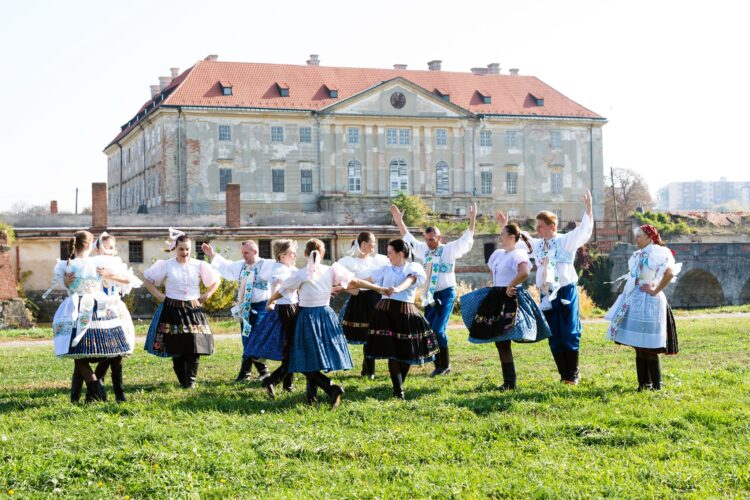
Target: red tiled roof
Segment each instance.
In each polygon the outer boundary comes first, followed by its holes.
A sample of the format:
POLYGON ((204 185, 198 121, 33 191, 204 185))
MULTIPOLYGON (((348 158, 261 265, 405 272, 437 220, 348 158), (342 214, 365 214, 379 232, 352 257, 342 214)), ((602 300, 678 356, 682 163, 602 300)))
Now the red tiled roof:
MULTIPOLYGON (((604 120, 601 116, 571 100, 537 78, 532 76, 490 74, 476 75, 471 73, 419 70, 334 67, 307 65, 226 62, 202 60, 176 78, 164 91, 169 95, 155 106, 184 106, 279 109, 319 110, 357 94, 382 82, 401 77, 431 92, 435 89, 450 97, 451 103, 475 114, 543 116, 604 120), (219 82, 232 82, 233 91, 231 96, 224 96, 219 82), (288 85, 290 97, 281 97, 277 87, 279 83, 288 85), (544 106, 537 106, 530 96, 544 96, 544 106), (338 98, 329 97, 329 85, 338 88, 338 98), (480 94, 493 97, 491 104, 483 104, 480 94)), ((116 141, 128 133, 129 128, 125 128, 112 142, 116 141)), ((141 109, 139 114, 153 101, 149 100, 141 109)))

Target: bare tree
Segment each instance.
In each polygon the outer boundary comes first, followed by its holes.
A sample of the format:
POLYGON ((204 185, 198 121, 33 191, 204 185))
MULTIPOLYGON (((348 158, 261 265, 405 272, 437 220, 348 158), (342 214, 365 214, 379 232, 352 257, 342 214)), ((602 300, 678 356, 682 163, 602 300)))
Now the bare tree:
POLYGON ((617 204, 616 211, 617 209, 618 218, 622 220, 632 214, 637 207, 643 207, 645 211, 653 209, 653 200, 649 190, 648 185, 641 175, 629 169, 621 168, 615 168, 611 176, 606 176, 607 187, 605 190, 605 210, 606 218, 610 220, 615 220, 615 203, 617 204))
POLYGON ((49 213, 49 206, 43 205, 29 205, 28 203, 21 201, 13 203, 8 211, 9 214, 20 215, 39 215, 49 213))

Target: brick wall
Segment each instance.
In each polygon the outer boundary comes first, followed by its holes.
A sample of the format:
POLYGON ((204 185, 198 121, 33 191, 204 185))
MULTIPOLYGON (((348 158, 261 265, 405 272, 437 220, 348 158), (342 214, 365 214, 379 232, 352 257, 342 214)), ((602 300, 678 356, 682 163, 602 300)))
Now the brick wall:
POLYGON ((4 300, 18 298, 16 286, 16 280, 12 265, 10 248, 7 244, 7 236, 4 232, 0 231, 0 300, 4 300))

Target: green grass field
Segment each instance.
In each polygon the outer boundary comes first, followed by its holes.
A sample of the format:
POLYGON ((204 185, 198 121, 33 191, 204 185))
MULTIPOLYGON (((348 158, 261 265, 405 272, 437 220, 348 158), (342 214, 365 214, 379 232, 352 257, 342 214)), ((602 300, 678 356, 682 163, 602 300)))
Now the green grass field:
MULTIPOLYGON (((0 347, 0 497, 77 496, 104 498, 173 497, 364 497, 397 498, 420 497, 689 497, 750 496, 750 318, 679 320, 681 354, 662 359, 664 391, 637 393, 633 352, 603 340, 604 324, 586 324, 582 352, 582 384, 576 388, 559 384, 546 343, 514 346, 520 389, 510 394, 496 391, 502 379, 494 345, 470 346, 463 331, 452 330, 453 376, 431 380, 428 367, 413 370, 406 382, 407 402, 393 400, 384 362, 379 362, 376 381, 361 380, 358 369, 335 376, 347 390, 342 407, 332 412, 325 403, 311 407, 304 405, 304 380, 298 380, 296 392, 269 401, 256 382, 244 385, 230 384, 238 369, 239 339, 217 341, 217 354, 202 359, 199 387, 192 391, 178 389, 169 362, 139 351, 124 363, 129 402, 124 404, 70 405, 67 390, 73 362, 54 358, 51 346, 0 347)), ((362 349, 351 349, 358 366, 362 349)))

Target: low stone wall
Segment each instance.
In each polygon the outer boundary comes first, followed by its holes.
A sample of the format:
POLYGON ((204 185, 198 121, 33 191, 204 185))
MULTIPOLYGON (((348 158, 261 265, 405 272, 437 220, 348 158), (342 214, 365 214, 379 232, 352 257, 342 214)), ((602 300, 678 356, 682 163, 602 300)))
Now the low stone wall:
POLYGON ((33 318, 27 310, 23 299, 0 300, 0 329, 13 328, 30 328, 34 326, 33 318))

